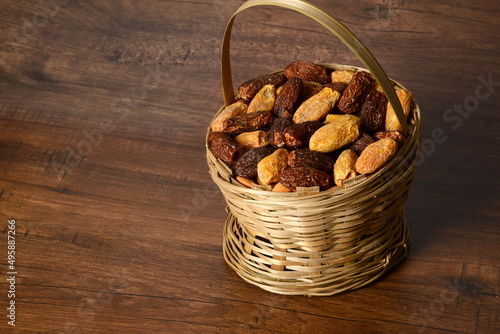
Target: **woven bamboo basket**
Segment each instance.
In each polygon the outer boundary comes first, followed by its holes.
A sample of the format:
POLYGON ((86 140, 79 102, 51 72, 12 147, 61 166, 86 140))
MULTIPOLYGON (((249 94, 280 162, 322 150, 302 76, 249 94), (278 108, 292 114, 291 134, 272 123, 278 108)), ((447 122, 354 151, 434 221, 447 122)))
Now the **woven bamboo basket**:
MULTIPOLYGON (((273 293, 291 295, 326 296, 362 287, 376 280, 406 257, 410 243, 408 226, 403 207, 415 178, 417 153, 420 145, 420 112, 417 102, 413 100, 410 114, 406 120, 394 89, 404 87, 388 77, 371 54, 352 33, 335 19, 309 3, 302 1, 261 1, 255 0, 244 3, 229 20, 224 37, 221 62, 222 84, 225 104, 214 117, 235 100, 229 58, 229 40, 235 16, 244 9, 261 5, 273 5, 288 8, 307 15, 323 25, 342 40, 360 59, 380 85, 394 108, 406 132, 406 141, 391 161, 376 173, 368 175, 360 175, 345 182, 344 186, 322 191, 316 188, 306 188, 296 192, 282 193, 256 188, 250 189, 239 183, 225 163, 218 159, 207 149, 207 158, 210 174, 224 196, 228 213, 223 236, 223 254, 228 265, 240 276, 248 282, 273 293)), ((366 70, 358 67, 333 64, 320 64, 331 70, 344 69, 366 70)))

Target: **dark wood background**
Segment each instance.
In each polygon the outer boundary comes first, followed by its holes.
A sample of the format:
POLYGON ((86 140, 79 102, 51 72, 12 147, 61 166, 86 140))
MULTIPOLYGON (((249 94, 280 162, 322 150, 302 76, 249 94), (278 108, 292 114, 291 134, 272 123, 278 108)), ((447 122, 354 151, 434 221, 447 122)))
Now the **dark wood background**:
MULTIPOLYGON (((418 0, 311 1, 342 21, 368 46, 389 75, 411 90, 421 106, 423 125, 423 155, 406 210, 411 227, 412 247, 408 258, 375 284, 328 298, 274 295, 244 282, 224 263, 221 247, 225 203, 208 174, 204 143, 206 127, 222 103, 219 62, 221 37, 227 20, 243 0, 161 1, 5 0, 0 3, 0 324, 0 332, 39 333, 494 333, 500 331, 499 183, 498 178, 499 157, 500 53, 500 3, 496 0, 418 0), (16 327, 8 326, 7 221, 16 221, 16 327)), ((361 65, 352 53, 317 23, 292 11, 271 7, 246 10, 235 22, 232 44, 233 71, 235 84, 282 67, 294 60, 361 65)))

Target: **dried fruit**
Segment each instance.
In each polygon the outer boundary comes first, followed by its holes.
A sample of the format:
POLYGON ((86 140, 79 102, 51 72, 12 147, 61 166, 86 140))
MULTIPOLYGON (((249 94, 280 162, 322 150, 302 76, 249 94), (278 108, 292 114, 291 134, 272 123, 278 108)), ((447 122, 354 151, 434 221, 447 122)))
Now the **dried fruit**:
POLYGON ((255 79, 249 80, 240 85, 239 90, 239 94, 242 98, 246 100, 251 100, 266 84, 271 84, 277 87, 282 85, 286 82, 287 78, 284 74, 278 73, 280 74, 266 74, 259 77, 255 79))
POLYGON ((385 121, 387 105, 388 101, 384 93, 382 93, 375 89, 372 89, 366 98, 361 108, 360 114, 361 124, 361 129, 366 132, 372 134, 385 129, 385 121))
POLYGON ((287 78, 298 77, 305 81, 311 81, 318 82, 322 84, 330 82, 331 80, 327 73, 326 68, 309 62, 303 61, 295 61, 286 66, 284 70, 284 73, 287 78))
MULTIPOLYGON (((218 158, 225 162, 240 185, 251 188, 278 192, 305 191, 309 193, 343 186, 380 169, 396 154, 398 147, 404 144, 405 138, 400 130, 385 130, 402 127, 379 84, 375 82, 369 72, 350 69, 341 69, 331 72, 322 66, 307 62, 298 61, 289 64, 282 74, 267 74, 243 83, 239 88, 240 99, 219 112, 213 121, 207 139, 207 148, 218 158)), ((412 98, 411 93, 399 88, 396 92, 407 116, 410 112, 412 98)))
POLYGON ((340 82, 333 82, 335 83, 330 83, 317 87, 315 91, 312 92, 311 96, 314 95, 318 94, 324 88, 329 88, 340 93, 342 93, 345 89, 347 86, 347 84, 340 82))
POLYGON ((333 159, 327 155, 316 151, 312 151, 308 148, 303 148, 292 151, 288 156, 288 165, 291 167, 310 167, 324 171, 330 173, 334 165, 333 159))
POLYGON ((279 182, 284 186, 291 189, 295 189, 297 187, 314 187, 312 186, 328 187, 330 184, 330 178, 328 174, 324 171, 309 167, 287 167, 282 173, 279 182))
POLYGON ((285 129, 290 126, 292 125, 292 121, 291 117, 287 118, 282 117, 280 118, 275 118, 272 125, 271 126, 269 134, 269 140, 272 145, 276 147, 280 148, 285 146, 285 129))
POLYGON ((351 82, 352 78, 356 72, 352 70, 345 70, 340 69, 333 71, 331 74, 331 81, 334 82, 342 82, 348 85, 351 82))
POLYGON ((274 106, 276 97, 275 96, 275 86, 270 84, 264 86, 254 97, 249 104, 248 107, 247 113, 250 113, 266 111, 272 111, 274 106))
MULTIPOLYGON (((402 131, 402 127, 399 121, 391 103, 388 103, 385 124, 385 129, 388 131, 394 131, 392 130, 402 131)), ((397 89, 396 93, 400 102, 402 106, 405 117, 409 115, 411 107, 412 98, 412 94, 408 90, 402 89, 397 89)))
POLYGON ((319 120, 323 118, 329 113, 336 103, 340 96, 339 92, 327 87, 322 89, 319 93, 313 96, 304 102, 302 104, 297 110, 293 116, 294 123, 300 123, 308 121, 315 121, 319 120))
POLYGON ((323 85, 317 82, 309 81, 303 81, 303 87, 302 96, 301 100, 304 101, 308 99, 319 92, 323 87, 323 85))
POLYGON ((311 121, 292 125, 285 129, 284 134, 285 142, 287 147, 291 149, 296 149, 307 146, 309 143, 310 138, 314 132, 325 125, 320 121, 311 121))
POLYGON ((370 73, 362 71, 355 73, 352 79, 348 86, 344 91, 338 103, 338 109, 343 113, 348 114, 355 113, 359 111, 365 99, 366 95, 370 91, 373 79, 370 73))
POLYGON ((311 137, 309 143, 309 148, 314 151, 325 153, 332 152, 342 147, 351 143, 359 137, 359 124, 354 121, 346 121, 344 122, 337 122, 326 124, 315 132, 311 137))
POLYGON ((397 131, 382 131, 376 133, 375 136, 376 139, 390 138, 394 140, 395 140, 398 145, 398 147, 401 147, 405 142, 405 138, 401 132, 397 131))
POLYGON ((212 124, 212 131, 223 131, 223 124, 225 120, 238 116, 244 115, 247 111, 247 104, 240 102, 242 101, 238 101, 230 105, 220 112, 218 116, 214 120, 212 124))
POLYGON ((355 166, 356 170, 359 174, 365 174, 374 173, 382 167, 396 154, 398 147, 397 143, 393 139, 389 138, 384 138, 373 143, 367 146, 361 154, 356 162, 355 166))
POLYGON ((352 150, 346 148, 339 156, 336 161, 334 165, 334 178, 336 186, 343 187, 343 181, 356 176, 355 164, 358 157, 356 153, 352 150))
POLYGON ((285 148, 280 148, 270 155, 267 156, 260 161, 257 165, 257 170, 258 178, 263 184, 268 185, 274 183, 279 182, 281 174, 287 165, 287 160, 288 152, 285 148))
POLYGON ((279 95, 277 96, 273 111, 274 115, 278 117, 291 117, 299 105, 301 101, 301 97, 302 93, 303 83, 301 79, 297 77, 293 77, 288 80, 281 88, 279 95))
POLYGON ((269 155, 273 153, 274 149, 269 146, 252 149, 245 153, 242 157, 237 160, 233 168, 235 175, 240 176, 244 178, 251 179, 255 178, 257 175, 257 164, 264 158, 269 155))
POLYGON ((348 146, 348 149, 353 150, 356 154, 360 155, 363 150, 370 144, 374 142, 374 140, 371 136, 366 133, 361 131, 359 137, 352 143, 348 146))
POLYGON ((233 134, 237 134, 245 132, 254 131, 264 127, 272 122, 272 112, 268 111, 261 111, 263 112, 248 113, 244 115, 235 117, 228 119, 223 122, 223 131, 233 134))
POLYGON ((266 132, 262 130, 258 130, 251 132, 245 132, 240 134, 234 138, 237 143, 244 149, 255 148, 265 146, 269 144, 268 136, 266 132))
POLYGON ((328 114, 324 122, 326 124, 332 123, 347 122, 355 122, 359 127, 360 123, 360 118, 357 116, 350 114, 328 114))
POLYGON ((207 143, 208 149, 212 152, 214 156, 220 159, 229 164, 231 164, 238 159, 241 151, 241 149, 231 136, 226 133, 222 132, 210 132, 207 137, 207 143))

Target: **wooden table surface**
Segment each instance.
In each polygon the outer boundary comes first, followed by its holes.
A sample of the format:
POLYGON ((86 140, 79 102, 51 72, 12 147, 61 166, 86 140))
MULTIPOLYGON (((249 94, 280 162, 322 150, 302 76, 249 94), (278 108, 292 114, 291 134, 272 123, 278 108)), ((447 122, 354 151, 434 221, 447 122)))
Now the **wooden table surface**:
MULTIPOLYGON (((499 144, 498 135, 500 95, 500 2, 496 0, 412 1, 407 0, 311 1, 343 22, 367 45, 389 75, 412 91, 422 110, 423 146, 416 180, 405 207, 410 226, 412 243, 408 258, 375 283, 357 290, 328 297, 287 296, 272 294, 245 282, 225 264, 222 252, 222 232, 226 215, 224 198, 210 179, 205 156, 205 130, 222 103, 219 62, 223 30, 231 14, 242 4, 241 0, 165 1, 3 0, 0 5, 0 333, 493 333, 500 332, 499 144)), ((362 64, 339 40, 314 21, 289 10, 266 6, 247 10, 236 18, 232 42, 234 84, 282 68, 292 60, 358 65, 362 64)))

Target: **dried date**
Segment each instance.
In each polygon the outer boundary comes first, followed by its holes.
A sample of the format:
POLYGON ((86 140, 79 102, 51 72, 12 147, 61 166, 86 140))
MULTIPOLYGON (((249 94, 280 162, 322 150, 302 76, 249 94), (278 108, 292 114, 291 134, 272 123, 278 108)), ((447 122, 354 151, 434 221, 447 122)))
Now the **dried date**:
POLYGON ((284 186, 291 189, 295 189, 297 187, 308 187, 319 186, 323 188, 328 187, 331 179, 329 175, 324 171, 320 170, 310 167, 287 167, 281 174, 279 182, 284 186))
POLYGON ((247 113, 248 105, 240 101, 238 101, 230 105, 220 112, 218 116, 214 120, 212 124, 212 131, 223 131, 223 125, 224 121, 230 118, 243 115, 247 113))
POLYGON ((384 131, 378 132, 375 134, 375 138, 379 140, 382 139, 386 138, 390 138, 394 140, 398 145, 398 147, 402 147, 405 142, 405 138, 401 132, 394 130, 392 131, 384 131))
POLYGON ((311 137, 309 143, 309 148, 314 151, 325 153, 332 152, 355 141, 359 136, 359 125, 356 121, 349 119, 343 122, 334 122, 327 124, 316 131, 311 137))
POLYGON ((273 112, 275 116, 280 117, 291 117, 298 107, 301 101, 301 97, 303 88, 303 81, 298 77, 293 77, 288 80, 281 88, 280 92, 276 99, 273 112))
POLYGON ((275 103, 276 95, 276 90, 274 85, 269 84, 264 86, 254 97, 249 103, 247 113, 251 113, 265 111, 272 111, 275 103))
POLYGON ((320 128, 324 126, 324 123, 320 121, 311 121, 292 125, 285 129, 284 134, 286 146, 291 149, 296 149, 307 146, 312 135, 320 128))
POLYGON ((359 111, 364 101, 367 94, 370 90, 373 79, 370 73, 362 71, 355 73, 347 88, 343 92, 338 103, 338 109, 343 113, 348 114, 355 113, 359 111))
POLYGON ((342 187, 345 180, 352 178, 356 176, 355 164, 358 157, 356 153, 352 150, 348 149, 342 152, 339 156, 335 163, 334 168, 334 178, 336 186, 342 187))
POLYGON ((329 83, 331 79, 327 72, 326 68, 316 64, 304 61, 297 61, 291 63, 284 68, 284 73, 287 78, 298 77, 305 81, 311 81, 318 82, 322 84, 329 83))
POLYGON ((268 135, 265 131, 261 130, 257 130, 255 131, 242 133, 233 139, 244 149, 248 149, 260 147, 265 146, 269 144, 268 135))
POLYGON ((331 78, 332 82, 342 82, 348 85, 352 79, 352 78, 356 72, 352 70, 346 70, 339 69, 334 71, 331 74, 331 78))
POLYGON ((387 105, 388 101, 384 93, 380 92, 376 89, 372 89, 367 96, 361 108, 360 114, 361 124, 361 129, 366 132, 370 134, 374 134, 385 129, 385 121, 387 105))
POLYGON ((292 118, 287 118, 282 117, 280 118, 275 118, 271 126, 269 134, 269 140, 272 145, 279 148, 284 147, 286 143, 285 140, 285 129, 292 125, 292 118))
POLYGON ((245 132, 249 132, 254 131, 260 129, 264 127, 272 122, 273 116, 271 111, 263 111, 259 112, 250 113, 243 115, 227 119, 223 123, 223 131, 232 134, 239 134, 245 132))
POLYGON ((356 171, 360 174, 368 174, 373 173, 377 171, 385 165, 396 153, 398 148, 397 144, 393 139, 389 138, 384 138, 373 143, 367 146, 356 161, 355 166, 356 171))
POLYGON ((310 167, 325 171, 325 172, 329 173, 332 171, 334 164, 334 160, 329 156, 320 152, 312 151, 308 148, 303 148, 292 151, 288 156, 288 165, 291 167, 310 167))
POLYGON ((257 164, 264 158, 269 155, 273 153, 274 149, 270 146, 266 146, 264 147, 256 148, 248 151, 240 158, 236 162, 233 169, 235 175, 245 178, 250 179, 254 179, 257 175, 257 164))
POLYGON ((319 87, 311 94, 314 95, 320 92, 323 88, 327 87, 340 93, 341 93, 346 89, 348 85, 346 83, 342 82, 333 82, 326 84, 319 87))
POLYGON ((210 132, 207 137, 207 145, 209 150, 218 158, 229 164, 231 164, 239 158, 241 152, 241 148, 236 142, 229 134, 222 132, 210 132))
POLYGON ((340 96, 339 92, 327 87, 321 90, 318 94, 314 95, 310 98, 301 104, 293 116, 294 123, 300 123, 308 121, 317 121, 323 118, 331 111, 335 104, 338 100, 340 96))
POLYGON ((270 84, 276 87, 283 85, 287 79, 284 74, 279 73, 277 74, 267 74, 263 75, 251 80, 249 80, 241 84, 239 88, 239 93, 240 97, 246 100, 250 100, 266 85, 270 84))
MULTIPOLYGON (((385 122, 385 130, 390 131, 401 131, 402 127, 396 114, 391 103, 388 103, 385 122)), ((397 89, 396 93, 403 109, 404 115, 406 119, 411 110, 411 103, 413 99, 412 93, 407 90, 403 89, 397 89)))
POLYGON ((360 132, 360 134, 358 138, 352 143, 347 148, 353 151, 358 155, 360 155, 363 150, 370 144, 374 142, 374 140, 371 136, 364 132, 360 132))
POLYGON ((283 148, 279 148, 271 154, 262 159, 257 165, 257 174, 259 183, 264 185, 268 185, 279 182, 280 176, 285 168, 287 167, 287 161, 288 151, 283 148))

